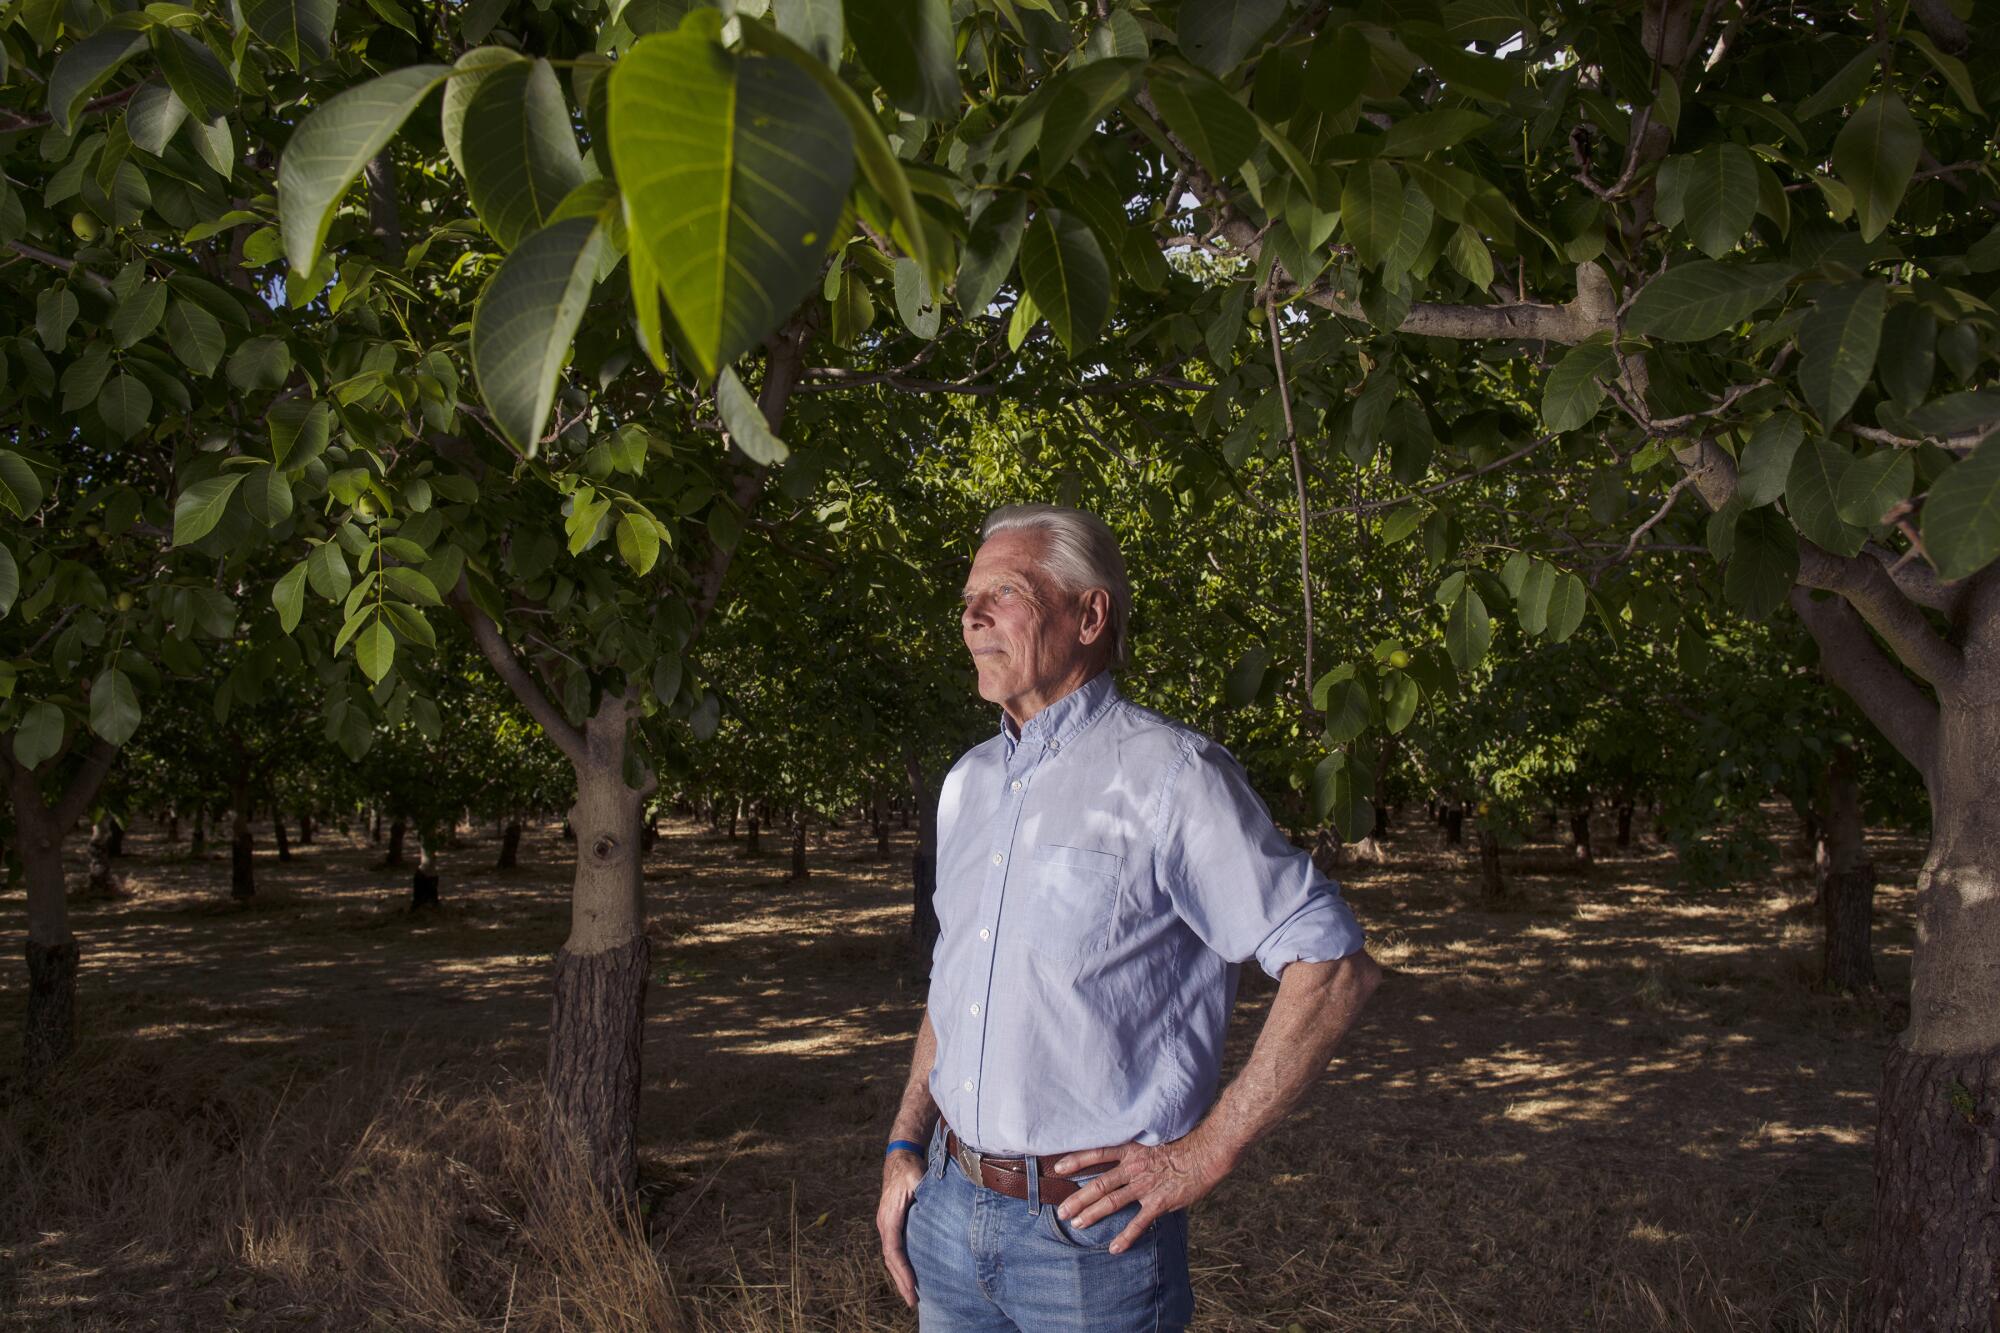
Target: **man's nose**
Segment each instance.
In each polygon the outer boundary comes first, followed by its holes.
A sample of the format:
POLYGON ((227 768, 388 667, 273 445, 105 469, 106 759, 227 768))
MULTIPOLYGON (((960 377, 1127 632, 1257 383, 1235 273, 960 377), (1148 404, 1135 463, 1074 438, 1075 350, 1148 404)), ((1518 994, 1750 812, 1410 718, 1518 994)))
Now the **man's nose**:
POLYGON ((963 606, 962 619, 965 626, 969 628, 982 628, 990 625, 991 621, 984 597, 969 599, 963 606))

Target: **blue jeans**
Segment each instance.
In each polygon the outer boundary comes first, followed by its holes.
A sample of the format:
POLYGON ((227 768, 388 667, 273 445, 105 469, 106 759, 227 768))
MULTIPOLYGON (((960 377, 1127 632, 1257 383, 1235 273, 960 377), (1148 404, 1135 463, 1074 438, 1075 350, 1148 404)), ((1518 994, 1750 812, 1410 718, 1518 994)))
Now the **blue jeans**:
POLYGON ((945 1153, 942 1126, 932 1135, 926 1171, 905 1219, 905 1249, 917 1279, 919 1326, 923 1333, 1065 1333, 1164 1333, 1186 1329, 1193 1312, 1187 1257, 1187 1217, 1184 1210, 1162 1216, 1124 1254, 1112 1255, 1107 1248, 1140 1211, 1135 1202, 1085 1228, 1059 1220, 1054 1205, 1016 1200, 972 1182, 945 1153))

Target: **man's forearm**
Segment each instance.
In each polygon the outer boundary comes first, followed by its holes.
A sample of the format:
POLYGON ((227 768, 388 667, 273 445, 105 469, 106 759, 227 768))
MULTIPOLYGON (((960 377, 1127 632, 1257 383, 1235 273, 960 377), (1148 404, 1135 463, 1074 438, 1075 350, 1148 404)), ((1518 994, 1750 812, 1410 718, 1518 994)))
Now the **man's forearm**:
POLYGON ((910 1072, 889 1137, 892 1141, 900 1139, 920 1143, 926 1143, 939 1113, 929 1089, 929 1078, 935 1062, 937 1041, 926 1011, 918 1033, 910 1072))
POLYGON ((1293 962, 1284 969, 1275 999, 1249 1059, 1193 1135, 1231 1165, 1255 1142, 1281 1121, 1324 1070, 1335 1048, 1354 1024, 1380 978, 1380 967, 1363 951, 1332 962, 1293 962))

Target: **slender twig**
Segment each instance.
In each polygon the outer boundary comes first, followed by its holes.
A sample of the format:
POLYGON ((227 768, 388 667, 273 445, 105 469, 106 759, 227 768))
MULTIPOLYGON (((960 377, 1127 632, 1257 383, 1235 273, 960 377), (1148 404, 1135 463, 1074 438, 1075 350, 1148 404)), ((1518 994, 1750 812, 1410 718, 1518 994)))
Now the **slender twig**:
POLYGON ((1305 476, 1296 430, 1289 386, 1282 350, 1282 341, 1274 293, 1265 292, 1267 326, 1296 489, 1304 630, 1304 648, 1306 711, 1309 717, 1313 712, 1312 692, 1314 684, 1314 627, 1309 548, 1309 522, 1305 476))

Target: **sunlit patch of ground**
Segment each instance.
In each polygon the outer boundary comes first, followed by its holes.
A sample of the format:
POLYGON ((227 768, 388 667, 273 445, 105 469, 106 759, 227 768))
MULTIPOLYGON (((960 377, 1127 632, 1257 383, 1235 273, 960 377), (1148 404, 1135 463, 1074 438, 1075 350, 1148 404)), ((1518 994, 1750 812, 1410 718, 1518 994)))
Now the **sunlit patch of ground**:
MULTIPOLYGON (((443 852, 444 908, 408 913, 408 870, 377 867, 381 849, 331 827, 281 865, 260 840, 257 902, 230 902, 226 847, 197 862, 141 829, 119 866, 130 896, 76 908, 85 1047, 72 1074, 34 1098, 7 1074, 0 1163, 15 1176, 0 1213, 0 1314, 26 1328, 640 1327, 677 1319, 700 1328, 910 1328, 881 1278, 873 1222, 882 1135, 902 1083, 925 989, 906 934, 908 833, 883 856, 864 827, 827 834, 801 883, 776 838, 756 857, 708 830, 669 822, 647 863, 653 956, 641 1126, 646 1230, 637 1247, 540 1215, 509 1190, 534 1122, 524 1108, 544 1050, 548 960, 563 938, 572 847, 548 827, 525 838, 518 872, 494 873, 491 831, 443 852)), ((1849 1328, 1866 1223, 1874 1088, 1888 1038, 1902 1025, 1917 841, 1878 839, 1877 996, 1843 997, 1814 989, 1811 885, 1798 867, 1723 892, 1680 892, 1661 849, 1608 850, 1583 874, 1547 845, 1508 858, 1520 901, 1497 913, 1477 906, 1474 864, 1421 827, 1398 829, 1390 865, 1349 872, 1345 888, 1391 976, 1321 1086, 1195 1215, 1192 1246, 1203 1329, 1849 1328)), ((1229 1059, 1244 1059, 1273 984, 1246 972, 1229 1059)), ((0 1051, 13 1060, 24 988, 17 979, 0 998, 0 1051)), ((0 899, 19 958, 19 892, 0 899)))

